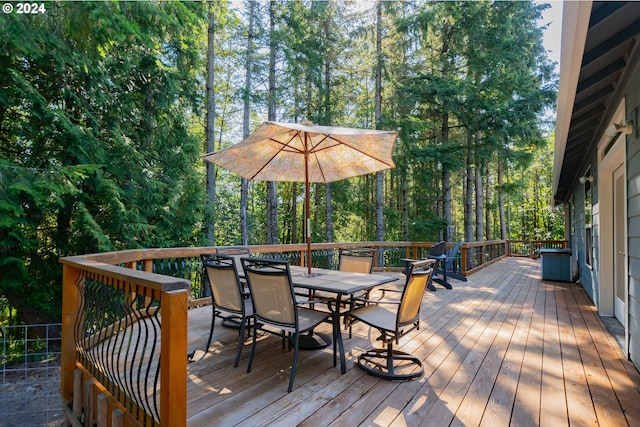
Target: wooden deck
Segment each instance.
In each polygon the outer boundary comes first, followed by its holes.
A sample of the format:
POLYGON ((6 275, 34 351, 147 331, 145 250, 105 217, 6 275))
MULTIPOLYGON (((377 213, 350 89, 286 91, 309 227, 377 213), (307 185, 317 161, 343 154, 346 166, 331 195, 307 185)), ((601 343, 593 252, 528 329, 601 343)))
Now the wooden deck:
MULTIPOLYGON (((353 339, 344 334, 347 356, 347 373, 341 376, 339 367, 333 367, 330 349, 301 352, 293 392, 286 393, 292 353, 281 349, 280 339, 267 335, 259 341, 252 372, 245 373, 251 346, 245 345, 239 367, 234 369, 233 362, 238 343, 236 331, 216 325, 213 350, 207 354, 197 351, 193 362, 188 365, 188 423, 189 427, 217 425, 302 426, 443 426, 500 425, 545 426, 640 426, 640 375, 634 366, 624 358, 614 338, 608 331, 588 297, 578 284, 541 281, 539 260, 506 258, 472 275, 466 283, 452 279, 453 291, 437 286, 437 292, 427 292, 423 300, 421 329, 402 339, 400 348, 422 358, 426 374, 420 379, 409 382, 384 381, 367 375, 354 364, 357 354, 371 345, 377 334, 364 325, 354 326, 353 339)), ((189 349, 202 349, 210 323, 210 307, 190 311, 189 349)))

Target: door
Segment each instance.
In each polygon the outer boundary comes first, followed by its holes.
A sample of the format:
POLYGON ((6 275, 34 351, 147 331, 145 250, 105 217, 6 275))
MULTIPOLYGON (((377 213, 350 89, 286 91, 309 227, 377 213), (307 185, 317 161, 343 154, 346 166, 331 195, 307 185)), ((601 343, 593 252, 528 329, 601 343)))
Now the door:
POLYGON ((622 326, 626 326, 626 303, 627 299, 626 282, 626 222, 625 203, 626 203, 624 166, 620 166, 613 172, 613 201, 614 219, 613 223, 614 227, 614 290, 615 294, 614 299, 614 315, 618 319, 622 326))

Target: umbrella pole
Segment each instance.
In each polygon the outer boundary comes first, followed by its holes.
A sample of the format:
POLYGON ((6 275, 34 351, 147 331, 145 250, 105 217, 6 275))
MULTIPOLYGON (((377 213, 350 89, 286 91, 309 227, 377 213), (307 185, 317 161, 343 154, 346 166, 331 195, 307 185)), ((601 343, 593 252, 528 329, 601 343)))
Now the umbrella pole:
MULTIPOLYGON (((312 258, 311 253, 311 234, 310 211, 310 193, 309 174, 308 159, 309 153, 307 147, 307 135, 305 132, 305 151, 304 155, 305 159, 305 230, 307 246, 307 274, 312 277, 311 268, 311 262, 312 258)), ((313 350, 327 347, 331 342, 330 338, 323 334, 319 334, 312 329, 306 334, 299 336, 299 348, 313 350)), ((309 301, 313 300, 313 291, 309 289, 309 301)))
POLYGON ((308 150, 306 150, 306 146, 307 142, 305 133, 305 201, 305 230, 307 246, 307 265, 308 275, 311 276, 311 251, 310 208, 310 192, 309 175, 308 154, 308 150))

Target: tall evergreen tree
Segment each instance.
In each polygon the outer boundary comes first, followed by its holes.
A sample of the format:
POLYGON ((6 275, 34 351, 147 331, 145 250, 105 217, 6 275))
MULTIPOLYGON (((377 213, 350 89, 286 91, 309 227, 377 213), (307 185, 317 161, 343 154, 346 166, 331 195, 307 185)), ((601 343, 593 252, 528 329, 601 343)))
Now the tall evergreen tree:
POLYGON ((38 314, 57 312, 60 255, 127 248, 200 244, 296 242, 302 234, 300 195, 295 182, 268 186, 264 183, 241 183, 239 177, 210 165, 209 181, 199 154, 228 146, 242 138, 242 120, 253 128, 266 119, 369 128, 400 129, 395 155, 397 168, 376 179, 371 175, 313 187, 314 241, 473 239, 474 211, 480 208, 475 222, 486 230, 477 238, 491 238, 499 227, 508 238, 510 216, 530 229, 526 236, 545 236, 554 234, 554 213, 543 204, 547 181, 529 183, 523 167, 537 168, 547 154, 538 116, 553 100, 552 71, 542 47, 537 20, 545 6, 531 2, 470 2, 386 1, 363 7, 361 2, 276 1, 247 3, 247 15, 228 12, 226 2, 48 2, 45 16, 0 15, 0 292, 10 296, 26 320, 39 323, 38 314), (206 83, 208 16, 211 20, 210 82, 206 83), (38 298, 35 310, 17 292, 38 298), (207 184, 216 194, 205 208, 207 184), (238 206, 246 206, 245 219, 238 221, 238 206), (215 102, 215 109, 206 120, 207 102, 215 102))
POLYGON ((23 321, 34 324, 58 320, 60 305, 60 256, 128 248, 169 246, 199 243, 204 201, 201 170, 196 167, 201 150, 198 135, 190 126, 192 114, 198 111, 203 90, 193 83, 202 64, 202 45, 195 40, 205 35, 204 3, 137 3, 101 3, 47 3, 48 13, 36 16, 3 15, 0 21, 0 52, 2 91, 0 98, 0 145, 3 172, 1 209, 4 220, 0 228, 0 290, 18 310, 23 321))

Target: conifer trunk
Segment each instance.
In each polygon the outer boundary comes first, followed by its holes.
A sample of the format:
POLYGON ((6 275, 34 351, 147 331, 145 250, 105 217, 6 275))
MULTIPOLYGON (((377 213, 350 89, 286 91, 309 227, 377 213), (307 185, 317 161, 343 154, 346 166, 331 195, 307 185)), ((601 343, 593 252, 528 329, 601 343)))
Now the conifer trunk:
MULTIPOLYGON (((381 105, 382 101, 382 18, 382 1, 378 0, 377 6, 376 45, 375 104, 375 117, 376 129, 380 129, 380 124, 382 117, 381 105)), ((384 196, 383 192, 384 186, 384 176, 382 172, 376 172, 376 241, 384 241, 384 196)), ((378 256, 378 264, 382 265, 383 252, 380 250, 378 256)))
POLYGON ((466 175, 464 193, 464 231, 465 241, 470 242, 474 241, 473 226, 473 191, 474 173, 472 161, 473 155, 473 146, 472 135, 469 130, 467 133, 467 145, 466 168, 466 175))
POLYGON ((476 150, 475 175, 475 192, 476 202, 475 207, 476 241, 480 241, 484 240, 485 229, 484 226, 484 199, 482 173, 482 162, 479 158, 480 156, 476 150))
MULTIPOLYGON (((451 174, 448 164, 443 164, 442 175, 442 188, 443 210, 443 218, 445 219, 447 226, 443 236, 445 241, 449 241, 452 239, 451 232, 452 219, 451 210, 451 187, 450 178, 451 174)), ((448 145, 449 141, 449 117, 447 113, 442 114, 442 125, 441 129, 442 135, 442 145, 448 145)))
MULTIPOLYGON (((331 87, 331 64, 328 50, 325 50, 324 61, 324 107, 325 125, 332 125, 331 87)), ((326 242, 333 242, 333 227, 331 183, 326 183, 325 187, 326 221, 326 242)), ((330 17, 327 15, 324 22, 325 40, 329 41, 330 35, 330 17)))
POLYGON ((485 228, 484 232, 486 240, 490 240, 492 235, 492 226, 491 221, 492 213, 490 207, 491 193, 491 189, 489 184, 490 180, 490 169, 487 161, 484 164, 484 172, 482 175, 484 195, 484 204, 485 228))
POLYGON ((503 187, 503 166, 502 161, 498 161, 497 179, 498 181, 498 202, 499 206, 500 228, 500 240, 507 240, 507 230, 505 216, 504 190, 503 187))
MULTIPOLYGON (((268 116, 268 120, 272 121, 276 121, 276 106, 275 102, 276 96, 275 67, 275 52, 276 48, 275 33, 275 3, 271 1, 269 7, 270 30, 269 43, 270 47, 269 54, 269 93, 268 116)), ((267 227, 266 244, 278 244, 277 198, 277 191, 275 182, 270 181, 266 183, 267 191, 266 197, 267 201, 266 206, 266 229, 267 227)), ((253 4, 256 2, 249 2, 253 4)))
MULTIPOLYGON (((210 11, 208 15, 208 40, 207 63, 206 93, 207 99, 206 130, 206 140, 207 148, 206 152, 211 152, 215 151, 215 137, 214 133, 215 119, 215 96, 214 79, 215 51, 214 47, 215 35, 215 17, 213 11, 210 11)), ((214 163, 206 162, 207 198, 207 205, 208 209, 211 213, 211 219, 208 223, 207 232, 207 238, 209 245, 215 246, 215 224, 214 209, 216 197, 216 180, 214 163)))
MULTIPOLYGON (((250 100, 249 96, 251 90, 253 55, 253 46, 255 10, 255 2, 250 2, 249 7, 249 24, 247 38, 247 47, 245 67, 245 84, 243 122, 243 138, 246 138, 250 132, 250 100)), ((243 245, 248 245, 247 210, 248 190, 248 180, 241 177, 240 221, 241 229, 241 237, 243 245)))

